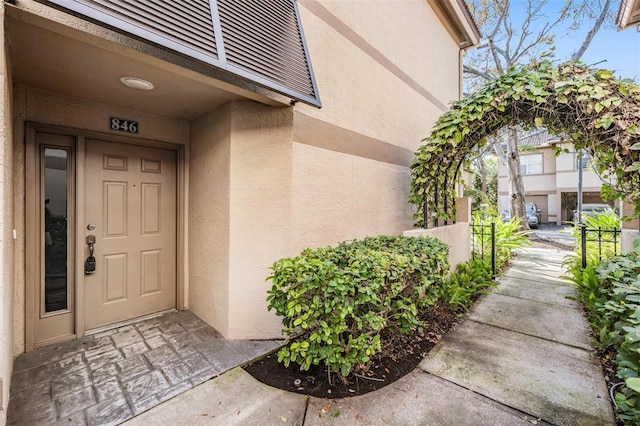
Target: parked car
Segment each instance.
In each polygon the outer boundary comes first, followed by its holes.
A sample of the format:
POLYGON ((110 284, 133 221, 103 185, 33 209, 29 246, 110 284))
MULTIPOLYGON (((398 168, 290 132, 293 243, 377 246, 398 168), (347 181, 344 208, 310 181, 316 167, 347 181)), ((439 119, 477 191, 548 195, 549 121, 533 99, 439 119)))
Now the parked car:
MULTIPOLYGON (((541 222, 541 211, 535 203, 525 203, 525 210, 529 227, 533 229, 537 229, 541 222)), ((508 222, 511 217, 509 210, 504 210, 501 214, 501 218, 503 222, 508 222)))
POLYGON ((525 203, 525 210, 529 227, 533 229, 537 229, 541 222, 541 211, 535 203, 525 203))
MULTIPOLYGON (((600 203, 594 203, 592 204, 583 204, 581 214, 583 219, 586 217, 594 217, 603 214, 611 214, 615 212, 608 204, 600 203)), ((574 222, 581 222, 577 209, 573 211, 573 216, 574 222)))

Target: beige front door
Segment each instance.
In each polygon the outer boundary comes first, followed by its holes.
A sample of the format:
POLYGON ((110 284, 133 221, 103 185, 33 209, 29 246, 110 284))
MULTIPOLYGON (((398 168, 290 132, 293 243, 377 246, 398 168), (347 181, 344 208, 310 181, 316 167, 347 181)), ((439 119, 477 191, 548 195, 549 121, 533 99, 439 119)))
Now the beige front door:
MULTIPOLYGON (((95 235, 94 256, 96 262, 95 273, 84 276, 84 300, 85 326, 87 330, 159 311, 176 307, 176 151, 110 142, 87 138, 85 148, 85 159, 84 228, 85 236, 95 235)), ((90 255, 88 244, 83 254, 84 258, 90 255)))

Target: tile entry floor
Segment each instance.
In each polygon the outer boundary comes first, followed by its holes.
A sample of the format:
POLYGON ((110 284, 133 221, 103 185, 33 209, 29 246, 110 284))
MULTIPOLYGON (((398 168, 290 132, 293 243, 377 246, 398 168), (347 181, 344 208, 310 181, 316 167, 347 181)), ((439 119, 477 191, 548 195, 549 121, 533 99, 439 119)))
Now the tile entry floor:
POLYGON ((47 425, 54 424, 87 424, 91 425, 118 424, 174 396, 239 365, 244 364, 282 345, 282 340, 228 340, 189 311, 175 311, 136 323, 88 336, 72 341, 46 347, 18 356, 14 362, 7 425, 26 424, 47 425))

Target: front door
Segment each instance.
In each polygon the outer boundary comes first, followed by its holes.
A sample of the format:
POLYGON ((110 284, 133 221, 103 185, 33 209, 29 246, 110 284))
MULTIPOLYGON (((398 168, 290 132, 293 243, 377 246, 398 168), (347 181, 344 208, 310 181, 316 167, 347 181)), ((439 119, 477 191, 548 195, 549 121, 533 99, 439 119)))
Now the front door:
MULTIPOLYGON (((87 330, 171 308, 176 307, 176 152, 170 150, 110 142, 87 138, 85 146, 85 190, 83 203, 84 209, 84 238, 94 236, 93 253, 95 260, 95 272, 84 275, 84 300, 85 326, 87 330)), ((86 259, 91 254, 88 243, 82 256, 86 259)))

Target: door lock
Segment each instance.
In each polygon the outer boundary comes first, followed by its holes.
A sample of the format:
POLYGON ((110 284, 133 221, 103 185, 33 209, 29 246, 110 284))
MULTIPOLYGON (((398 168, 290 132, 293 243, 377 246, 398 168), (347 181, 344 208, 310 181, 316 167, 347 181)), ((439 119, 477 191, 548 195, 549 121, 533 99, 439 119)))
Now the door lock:
POLYGON ((93 235, 88 235, 86 238, 86 242, 89 247, 89 255, 85 262, 85 275, 90 275, 96 272, 96 260, 93 255, 94 251, 94 245, 96 241, 96 237, 93 235))

